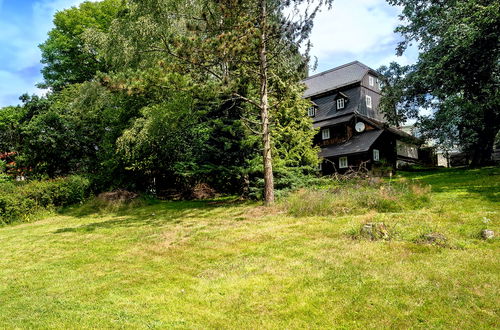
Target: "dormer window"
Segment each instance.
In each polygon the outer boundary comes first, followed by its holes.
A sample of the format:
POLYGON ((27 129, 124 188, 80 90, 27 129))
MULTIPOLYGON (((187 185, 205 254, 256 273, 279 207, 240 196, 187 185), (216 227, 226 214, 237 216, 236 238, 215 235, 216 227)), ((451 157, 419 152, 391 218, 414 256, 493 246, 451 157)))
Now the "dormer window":
POLYGON ((373 87, 375 84, 374 82, 375 78, 373 76, 369 76, 369 85, 373 87))
POLYGON ((336 106, 337 110, 341 110, 344 109, 349 100, 348 96, 342 92, 339 92, 334 99, 336 103, 336 106))
POLYGON ((315 117, 316 113, 316 108, 313 106, 312 106, 308 108, 308 116, 311 117, 315 117))
POLYGON ((337 100, 337 110, 344 109, 345 105, 345 100, 344 98, 340 98, 338 99, 337 100))

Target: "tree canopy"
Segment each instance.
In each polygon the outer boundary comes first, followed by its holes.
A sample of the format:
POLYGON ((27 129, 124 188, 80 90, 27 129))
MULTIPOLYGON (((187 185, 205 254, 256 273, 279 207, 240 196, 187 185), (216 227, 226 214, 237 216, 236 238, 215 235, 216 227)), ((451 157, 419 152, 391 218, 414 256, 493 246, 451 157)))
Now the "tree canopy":
POLYGON ((472 165, 486 164, 490 160, 494 139, 500 128, 500 97, 499 90, 500 64, 500 45, 499 41, 500 29, 500 3, 492 0, 449 0, 441 1, 419 0, 388 0, 389 4, 403 7, 401 16, 402 24, 395 30, 403 35, 404 39, 397 48, 397 52, 400 56, 412 42, 418 45, 420 52, 416 65, 404 67, 392 64, 390 68, 384 68, 389 78, 389 83, 385 89, 386 96, 382 103, 383 109, 395 120, 410 118, 420 118, 421 131, 431 137, 450 141, 456 138, 463 149, 471 155, 472 165), (423 117, 418 113, 422 107, 433 111, 431 116, 423 117))
POLYGON ((74 173, 84 173, 92 178, 95 189, 109 189, 115 187, 128 187, 159 192, 175 190, 185 193, 198 183, 206 183, 219 191, 263 198, 270 204, 274 199, 274 187, 289 188, 316 171, 317 153, 312 142, 315 131, 307 114, 308 101, 302 98, 304 87, 301 81, 307 72, 308 55, 299 51, 306 45, 315 15, 321 5, 328 5, 331 1, 321 1, 304 14, 297 9, 309 2, 265 0, 224 1, 204 0, 189 1, 157 0, 129 1, 105 0, 101 2, 85 2, 78 7, 58 12, 54 19, 55 27, 42 45, 44 86, 50 88, 48 95, 43 98, 24 96, 22 105, 14 118, 12 108, 1 110, 0 124, 10 129, 6 143, 0 146, 6 150, 18 150, 18 163, 32 170, 32 174, 52 177, 74 173), (292 15, 285 15, 285 10, 290 10, 292 15))
POLYGON ((43 67, 42 72, 45 81, 39 85, 45 88, 49 87, 55 90, 60 90, 66 86, 75 83, 80 83, 92 79, 97 71, 106 71, 107 65, 99 56, 98 50, 86 44, 84 38, 85 33, 106 32, 113 21, 123 7, 121 0, 104 0, 97 2, 84 2, 80 6, 61 11, 55 14, 53 22, 55 26, 48 34, 48 39, 39 46, 41 50, 43 67))

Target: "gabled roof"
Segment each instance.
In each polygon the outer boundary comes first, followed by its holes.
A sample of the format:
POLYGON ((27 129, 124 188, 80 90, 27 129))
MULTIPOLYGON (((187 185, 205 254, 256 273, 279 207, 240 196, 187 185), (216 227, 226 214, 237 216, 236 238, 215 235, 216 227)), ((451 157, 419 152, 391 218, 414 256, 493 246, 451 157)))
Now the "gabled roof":
POLYGON ((324 93, 345 86, 355 83, 360 82, 369 71, 377 72, 358 61, 354 61, 346 64, 309 77, 302 81, 307 85, 307 89, 304 94, 305 98, 324 93))
POLYGON ((368 151, 373 144, 380 136, 383 132, 383 130, 373 130, 354 136, 346 142, 338 145, 332 145, 322 148, 319 154, 322 158, 331 157, 342 156, 346 155, 359 153, 368 151))

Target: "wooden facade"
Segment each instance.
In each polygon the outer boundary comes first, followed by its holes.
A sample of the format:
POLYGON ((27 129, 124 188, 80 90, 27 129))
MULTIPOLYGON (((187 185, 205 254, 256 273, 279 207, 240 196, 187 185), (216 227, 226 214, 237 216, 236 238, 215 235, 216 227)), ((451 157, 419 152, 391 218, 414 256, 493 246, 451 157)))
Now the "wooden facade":
POLYGON ((308 88, 304 96, 311 100, 315 109, 313 119, 314 127, 321 129, 313 142, 321 148, 320 155, 323 159, 322 170, 325 175, 335 171, 340 172, 357 167, 363 162, 371 169, 378 166, 389 166, 396 167, 399 161, 418 160, 418 140, 406 133, 388 125, 383 115, 379 110, 379 105, 381 97, 381 84, 384 78, 380 74, 359 62, 353 62, 307 78, 304 82, 308 88), (360 130, 356 131, 356 124, 360 122, 364 124, 360 130))

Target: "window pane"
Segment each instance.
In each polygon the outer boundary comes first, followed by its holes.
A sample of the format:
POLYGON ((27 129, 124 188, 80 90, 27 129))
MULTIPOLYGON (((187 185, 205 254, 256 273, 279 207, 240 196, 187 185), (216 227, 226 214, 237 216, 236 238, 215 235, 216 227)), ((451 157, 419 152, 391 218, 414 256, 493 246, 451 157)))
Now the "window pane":
POLYGON ((337 109, 343 109, 344 107, 344 100, 345 99, 341 98, 337 100, 337 109))
POLYGON ((347 168, 348 166, 347 157, 343 157, 339 158, 339 168, 347 168))
POLYGON ((368 108, 372 108, 372 103, 371 96, 366 95, 366 104, 368 108))
POLYGON ((322 138, 323 140, 331 138, 330 137, 330 130, 328 129, 323 129, 322 132, 322 138))
POLYGON ((308 107, 308 114, 310 117, 314 117, 315 115, 316 109, 314 107, 310 107, 309 109, 308 107))

